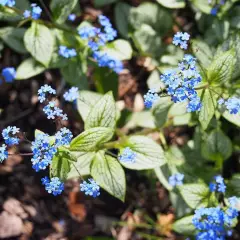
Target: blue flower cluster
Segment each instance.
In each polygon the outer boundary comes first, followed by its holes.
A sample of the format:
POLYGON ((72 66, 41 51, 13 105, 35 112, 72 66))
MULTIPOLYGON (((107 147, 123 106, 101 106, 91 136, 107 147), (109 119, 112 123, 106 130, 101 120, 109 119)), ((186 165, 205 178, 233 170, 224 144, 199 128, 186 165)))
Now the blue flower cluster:
POLYGON ((224 179, 222 178, 223 177, 219 175, 214 177, 214 182, 212 182, 209 184, 209 188, 211 192, 217 192, 224 193, 226 189, 226 184, 225 186, 224 179))
POLYGON ((119 161, 127 163, 135 163, 136 159, 136 154, 133 150, 132 151, 130 147, 126 147, 126 149, 125 147, 121 153, 121 156, 120 154, 118 158, 119 160, 119 161))
POLYGON ((187 42, 190 38, 190 35, 186 32, 182 33, 184 32, 177 32, 174 36, 173 40, 173 44, 177 46, 179 45, 180 47, 181 48, 186 50, 188 46, 187 42))
POLYGON ((38 91, 38 100, 42 103, 47 100, 47 96, 48 98, 47 94, 51 94, 54 95, 56 94, 56 90, 54 89, 50 86, 46 84, 45 85, 41 87, 38 91))
POLYGON ((200 83, 202 79, 196 66, 196 60, 192 55, 186 54, 188 55, 184 55, 183 61, 179 63, 177 70, 170 70, 166 71, 162 76, 161 74, 161 79, 167 87, 168 94, 172 97, 172 101, 176 103, 177 102, 181 102, 188 101, 187 110, 189 112, 199 111, 202 105, 199 96, 194 88, 200 83))
POLYGON ((147 94, 144 95, 144 104, 146 108, 151 108, 160 98, 156 92, 154 91, 156 90, 150 89, 152 90, 148 90, 147 94))
MULTIPOLYGON (((1 73, 1 74, 7 83, 9 83, 13 82, 13 81, 16 77, 16 72, 15 68, 11 67, 6 67, 8 68, 4 68, 1 73)), ((0 78, 0 85, 2 81, 0 78)))
POLYGON ((31 10, 25 10, 23 14, 24 19, 25 18, 29 18, 30 17, 36 20, 40 18, 42 11, 41 7, 39 7, 36 3, 32 3, 34 4, 31 4, 31 10))
POLYGON ((69 15, 68 18, 69 21, 75 21, 76 17, 76 14, 73 14, 73 13, 69 15))
POLYGON ((73 137, 73 135, 70 130, 65 127, 64 127, 60 129, 55 135, 56 140, 55 143, 56 146, 69 145, 73 137))
MULTIPOLYGON (((225 0, 220 0, 220 3, 219 4, 215 4, 215 5, 211 10, 210 14, 214 16, 216 16, 220 7, 222 7, 220 6, 225 4, 225 0)), ((208 4, 212 4, 212 0, 208 0, 208 4)))
POLYGON ((9 146, 10 146, 14 145, 19 144, 19 138, 17 137, 16 136, 17 133, 19 133, 19 128, 18 128, 15 126, 8 126, 7 128, 3 129, 2 133, 3 139, 4 139, 6 144, 9 146))
POLYGON ((7 147, 4 143, 0 148, 0 162, 2 162, 8 158, 8 154, 7 147))
POLYGON ((224 104, 226 108, 227 108, 231 115, 232 114, 238 114, 240 111, 240 99, 236 97, 232 97, 227 100, 226 101, 222 98, 218 100, 218 102, 220 105, 224 104))
POLYGON ((61 120, 66 120, 68 119, 67 115, 63 113, 63 110, 56 106, 56 102, 54 101, 50 101, 43 109, 43 111, 47 116, 48 119, 55 119, 57 117, 63 119, 61 120))
POLYGON ((79 89, 77 87, 73 87, 71 88, 66 92, 65 92, 63 96, 66 101, 71 102, 76 101, 79 96, 79 89))
POLYGON ((231 228, 233 224, 234 219, 238 216, 238 212, 235 208, 231 207, 230 207, 225 210, 219 207, 214 207, 210 208, 200 208, 195 211, 195 214, 192 220, 193 224, 198 231, 199 231, 195 238, 198 240, 225 240, 226 236, 231 236, 232 233, 231 228))
POLYGON ((42 183, 45 187, 45 188, 48 193, 52 193, 55 196, 60 195, 64 189, 64 183, 62 183, 58 177, 55 177, 51 178, 51 180, 47 177, 41 179, 42 183))
POLYGON ((13 7, 15 4, 15 0, 0 0, 0 5, 4 6, 13 7))
POLYGON ((117 32, 113 29, 112 25, 109 20, 106 16, 100 15, 98 18, 101 28, 93 27, 84 27, 79 30, 79 34, 82 39, 84 39, 88 40, 88 45, 93 52, 93 58, 97 61, 99 66, 102 67, 108 67, 118 73, 122 72, 123 66, 122 62, 115 58, 105 53, 100 52, 100 47, 104 46, 108 41, 112 41, 117 36, 117 32))
POLYGON ((85 192, 86 195, 89 195, 95 198, 100 195, 100 188, 98 184, 94 181, 94 179, 90 178, 92 179, 88 179, 89 183, 85 181, 84 182, 80 184, 80 191, 85 192))
POLYGON ((72 58, 78 55, 77 54, 77 53, 75 49, 71 49, 66 47, 67 46, 60 46, 59 49, 59 55, 65 58, 72 58))
POLYGON ((178 173, 176 173, 169 177, 169 184, 174 187, 177 186, 179 186, 183 184, 184 174, 178 173))
POLYGON ((46 169, 49 164, 51 163, 52 159, 56 153, 57 151, 57 147, 50 142, 50 137, 48 134, 42 133, 38 133, 34 141, 32 143, 32 148, 33 156, 31 160, 31 161, 33 165, 33 169, 37 172, 40 170, 42 170, 46 169))

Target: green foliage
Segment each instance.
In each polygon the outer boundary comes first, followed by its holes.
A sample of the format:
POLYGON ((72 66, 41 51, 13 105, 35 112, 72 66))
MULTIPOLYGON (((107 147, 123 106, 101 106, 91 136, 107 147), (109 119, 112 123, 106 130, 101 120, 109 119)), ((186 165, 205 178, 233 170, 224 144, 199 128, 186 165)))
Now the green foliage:
POLYGON ((77 5, 78 1, 76 0, 51 0, 51 2, 50 7, 53 13, 54 20, 58 23, 60 24, 64 23, 66 19, 67 19, 69 15, 75 7, 77 5))
POLYGON ((105 5, 113 3, 119 1, 117 0, 94 0, 94 5, 97 7, 101 7, 105 5))
POLYGON ((173 230, 178 233, 185 235, 193 235, 195 232, 195 228, 193 224, 192 225, 192 221, 193 215, 185 217, 184 217, 180 219, 175 222, 174 222, 173 226, 173 230))
POLYGON ((222 161, 227 159, 231 156, 232 152, 232 145, 231 141, 228 136, 226 136, 222 130, 215 129, 217 130, 213 130, 207 137, 202 146, 202 154, 206 159, 216 161, 222 161))
POLYGON ((51 60, 52 55, 54 48, 54 38, 50 30, 45 25, 37 23, 38 22, 32 22, 32 23, 31 27, 27 30, 24 36, 24 43, 26 48, 31 54, 34 58, 45 66, 47 67, 49 64, 51 60))
POLYGON ((183 0, 178 1, 180 0, 157 0, 157 2, 158 2, 165 7, 170 8, 184 8, 186 5, 185 1, 183 0))
POLYGON ((126 185, 125 174, 123 169, 117 160, 114 158, 105 154, 104 151, 99 151, 96 155, 91 165, 91 174, 96 181, 101 187, 114 196, 122 201, 126 200, 125 199, 126 185))
POLYGON ((129 146, 136 154, 135 163, 131 163, 121 162, 124 167, 131 169, 139 170, 148 169, 152 169, 156 167, 160 166, 166 163, 166 162, 163 150, 160 145, 159 145, 151 139, 147 137, 143 136, 132 136, 127 139, 127 142, 123 144, 123 147, 129 146))
POLYGON ((203 183, 194 183, 192 184, 185 184, 179 187, 179 189, 180 193, 185 201, 188 205, 190 207, 194 209, 201 207, 207 207, 209 203, 210 194, 208 186, 203 183))

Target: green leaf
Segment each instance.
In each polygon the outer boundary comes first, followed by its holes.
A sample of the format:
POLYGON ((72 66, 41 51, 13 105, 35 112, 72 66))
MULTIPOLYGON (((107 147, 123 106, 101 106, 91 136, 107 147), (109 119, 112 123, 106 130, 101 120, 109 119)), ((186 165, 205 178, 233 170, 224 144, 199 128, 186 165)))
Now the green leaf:
POLYGON ((227 111, 226 110, 223 114, 223 116, 225 119, 239 127, 240 127, 240 115, 238 114, 231 114, 227 111))
POLYGON ((193 216, 193 215, 185 217, 184 217, 174 222, 173 226, 173 230, 178 233, 184 235, 193 235, 196 230, 195 227, 192 222, 193 216))
POLYGON ((85 125, 85 129, 91 129, 89 128, 99 127, 114 128, 116 124, 116 109, 115 102, 113 96, 111 92, 109 92, 103 96, 95 105, 91 110, 86 120, 85 125))
POLYGON ((195 209, 199 207, 207 207, 208 205, 209 194, 209 189, 207 185, 202 183, 195 183, 193 184, 185 184, 179 187, 180 192, 183 198, 188 205, 193 209, 195 209))
POLYGON ((161 50, 162 44, 162 43, 161 39, 157 33, 151 26, 144 24, 140 26, 139 29, 134 32, 133 37, 134 42, 142 54, 152 56, 159 56, 160 53, 161 55, 162 48, 161 50))
POLYGON ((75 151, 70 153, 77 159, 77 161, 70 164, 70 170, 67 176, 67 179, 76 178, 78 178, 80 172, 81 176, 90 175, 90 166, 92 161, 95 156, 95 152, 83 152, 75 151))
POLYGON ((4 43, 17 52, 22 54, 27 53, 23 43, 23 39, 26 29, 22 28, 6 27, 2 28, 0 28, 0 37, 3 41, 4 43))
POLYGON ((72 151, 83 152, 96 151, 101 144, 105 143, 111 139, 113 135, 113 131, 111 128, 101 127, 95 127, 85 131, 72 140, 71 144, 70 145, 70 150, 72 151))
POLYGON ((94 0, 94 6, 97 7, 101 7, 105 5, 111 4, 118 1, 119 0, 94 0))
POLYGON ((240 197, 240 174, 234 174, 232 178, 229 182, 227 188, 228 190, 228 188, 232 189, 234 195, 238 197, 240 197))
POLYGON ((16 73, 16 79, 18 80, 27 79, 37 75, 41 73, 46 69, 42 64, 38 62, 34 59, 33 58, 29 58, 25 60, 18 66, 16 73))
POLYGON ((188 103, 186 102, 180 102, 176 103, 172 104, 172 105, 169 111, 169 117, 172 117, 170 118, 177 116, 185 115, 187 112, 187 107, 188 103))
POLYGON ((220 84, 226 82, 231 81, 233 72, 236 62, 235 50, 233 49, 232 49, 228 51, 220 54, 214 57, 212 64, 210 66, 207 71, 207 75, 209 82, 214 83, 220 84))
POLYGON ((91 174, 95 181, 104 189, 112 195, 117 198, 123 201, 125 200, 126 184, 126 180, 124 170, 116 159, 110 156, 104 155, 104 151, 99 151, 96 155, 91 165, 91 174))
POLYGON ((150 138, 143 136, 130 136, 127 141, 121 149, 122 150, 126 147, 130 147, 136 154, 135 162, 131 163, 121 162, 122 165, 127 168, 132 169, 138 170, 151 169, 161 166, 166 163, 166 162, 164 154, 162 147, 150 138))
MULTIPOLYGON (((140 29, 143 24, 147 25, 151 27, 158 35, 163 36, 172 28, 172 17, 168 11, 159 5, 155 3, 146 2, 141 4, 137 7, 131 9, 129 19, 131 24, 136 30, 140 29)), ((145 27, 145 31, 147 30, 145 27)), ((146 35, 148 35, 147 32, 146 35)))
POLYGON ((122 61, 125 60, 130 60, 132 57, 132 53, 133 51, 131 46, 129 42, 125 40, 121 39, 119 39, 110 43, 105 46, 104 51, 105 52, 109 55, 122 61))
POLYGON ((160 81, 160 76, 158 70, 154 70, 150 75, 147 80, 147 84, 149 89, 154 89, 158 92, 160 92, 160 90, 164 88, 164 84, 160 81))
POLYGON ((77 5, 78 1, 76 0, 52 0, 50 5, 51 11, 52 9, 54 19, 57 23, 61 24, 65 22, 69 15, 75 7, 77 5))
POLYGON ((206 89, 202 94, 202 105, 201 109, 199 113, 199 120, 204 131, 205 130, 206 130, 210 122, 214 115, 216 106, 216 100, 212 93, 211 94, 210 90, 206 89))
POLYGON ((165 7, 170 8, 184 8, 186 5, 185 0, 158 0, 156 1, 165 7))
POLYGON ((80 89, 88 89, 88 83, 86 75, 84 74, 81 62, 78 61, 68 60, 68 65, 62 68, 61 69, 61 73, 63 76, 64 80, 68 83, 73 86, 77 86, 80 89))
POLYGON ((160 98, 160 99, 154 106, 152 112, 153 110, 153 115, 155 119, 155 123, 156 127, 160 128, 163 127, 166 122, 168 118, 168 114, 169 110, 172 105, 172 102, 170 97, 162 97, 164 98, 160 98))
POLYGON ((55 44, 54 38, 50 30, 45 26, 34 21, 33 21, 31 26, 26 32, 24 36, 24 43, 26 48, 31 54, 34 58, 45 66, 47 67, 51 60, 52 55, 54 48, 54 42, 55 44))
POLYGON ((231 49, 235 49, 236 53, 236 61, 237 59, 234 69, 232 78, 233 77, 234 79, 240 77, 240 43, 240 33, 236 33, 232 35, 223 43, 223 44, 219 46, 217 50, 217 54, 221 53, 221 52, 230 50, 231 49))
POLYGON ((200 62, 203 67, 207 68, 212 63, 213 55, 213 54, 209 46, 204 41, 198 40, 192 40, 192 47, 194 54, 200 62))
POLYGON ((53 157, 51 165, 51 176, 54 177, 58 177, 63 181, 67 179, 68 174, 70 170, 70 162, 72 161, 76 161, 76 159, 74 157, 67 149, 63 148, 58 148, 58 150, 54 157, 53 157))
POLYGON ((116 26, 120 34, 126 38, 128 37, 128 31, 129 27, 128 26, 129 16, 131 8, 132 7, 128 4, 123 2, 118 2, 115 7, 114 9, 114 13, 116 26))
POLYGON ((194 6, 200 10, 201 11, 207 14, 210 14, 212 7, 213 6, 209 5, 208 0, 191 0, 194 6))
POLYGON ((228 136, 225 135, 223 131, 219 130, 213 130, 207 137, 207 139, 203 142, 202 147, 202 153, 203 157, 209 160, 217 161, 218 160, 225 160, 229 158, 231 156, 232 152, 232 145, 231 141, 228 136))
POLYGON ((94 107, 96 103, 100 100, 103 95, 100 94, 95 92, 84 90, 83 90, 79 92, 79 97, 77 100, 77 107, 78 111, 80 114, 84 122, 85 121, 86 121, 88 115, 92 107, 94 107))

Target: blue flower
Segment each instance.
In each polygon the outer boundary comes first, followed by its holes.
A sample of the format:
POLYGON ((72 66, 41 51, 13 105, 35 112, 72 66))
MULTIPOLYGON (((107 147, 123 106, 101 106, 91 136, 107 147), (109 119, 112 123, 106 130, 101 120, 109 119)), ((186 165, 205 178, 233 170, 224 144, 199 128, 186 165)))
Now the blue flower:
POLYGON ((69 21, 75 21, 76 17, 76 14, 73 14, 73 13, 69 15, 68 18, 69 21))
POLYGON ((31 10, 25 10, 23 14, 23 17, 26 18, 32 17, 32 18, 36 20, 40 18, 42 11, 42 10, 36 3, 32 3, 34 4, 31 4, 31 10))
POLYGON ((212 8, 210 14, 214 16, 216 16, 218 12, 218 6, 216 6, 212 8))
POLYGON ((51 144, 50 140, 50 136, 47 134, 38 133, 35 139, 36 140, 32 142, 32 147, 33 156, 31 160, 31 161, 33 165, 33 170, 34 168, 37 173, 39 170, 43 170, 51 163, 52 159, 56 153, 57 151, 57 149, 55 145, 51 144))
POLYGON ((192 55, 186 54, 183 59, 184 60, 178 64, 178 69, 174 70, 168 70, 160 77, 163 82, 166 86, 167 93, 172 97, 172 101, 176 103, 177 102, 183 102, 188 101, 187 110, 189 112, 199 111, 201 109, 202 105, 200 98, 194 88, 200 83, 202 79, 200 74, 196 67, 196 60, 192 55))
POLYGON ((41 103, 47 100, 47 94, 51 94, 55 95, 56 94, 56 90, 54 89, 50 86, 46 84, 45 85, 41 87, 38 91, 38 99, 41 103))
POLYGON ((183 184, 184 175, 185 174, 177 173, 169 177, 169 184, 174 187, 175 186, 179 186, 183 184))
POLYGON ((146 108, 151 108, 160 98, 156 92, 154 91, 156 90, 151 89, 153 90, 148 90, 147 94, 144 95, 144 104, 146 108))
POLYGON ((2 162, 8 158, 8 154, 7 147, 4 143, 0 148, 0 162, 2 162))
POLYGON ((10 83, 14 81, 12 80, 14 80, 16 76, 16 72, 15 68, 11 67, 6 67, 8 68, 4 68, 2 71, 2 73, 1 73, 4 78, 6 82, 10 83))
POLYGON ((237 114, 240 110, 240 99, 236 97, 231 97, 233 98, 229 98, 225 103, 226 108, 229 110, 230 114, 237 114))
POLYGON ((124 151, 122 151, 120 156, 118 157, 119 161, 127 163, 135 163, 136 159, 136 154, 133 150, 132 151, 130 147, 127 147, 122 150, 124 151))
POLYGON ((0 0, 0 5, 4 6, 13 7, 15 4, 15 0, 0 0))
POLYGON ((57 117, 62 118, 62 120, 66 120, 68 119, 66 114, 64 114, 62 109, 61 109, 56 106, 56 102, 54 101, 50 101, 43 109, 43 111, 47 116, 48 119, 55 119, 57 117))
POLYGON ((123 70, 123 66, 122 62, 115 58, 111 56, 106 53, 97 51, 96 50, 93 54, 93 58, 97 61, 98 65, 98 66, 103 67, 108 67, 117 73, 119 73, 123 70))
POLYGON ((190 38, 190 35, 188 33, 184 32, 185 33, 179 32, 177 32, 174 36, 173 40, 173 44, 177 46, 180 45, 180 49, 181 48, 186 50, 188 46, 187 43, 187 42, 190 38))
POLYGON ((57 147, 60 146, 65 145, 69 145, 73 137, 73 136, 70 130, 65 127, 62 128, 56 133, 55 138, 56 139, 55 144, 57 147))
POLYGON ((76 101, 79 96, 79 89, 77 87, 73 87, 68 90, 70 91, 65 92, 63 96, 66 101, 71 102, 76 101))
POLYGON ((93 180, 95 179, 88 179, 89 183, 85 181, 84 182, 80 184, 80 191, 85 192, 86 195, 89 195, 95 198, 100 195, 100 188, 98 184, 93 180))
POLYGON ((10 146, 15 145, 19 143, 19 138, 17 137, 16 136, 17 133, 19 133, 19 128, 18 128, 14 126, 8 126, 7 128, 3 129, 2 134, 2 135, 4 139, 6 144, 10 146))
POLYGON ((220 105, 224 104, 225 100, 222 98, 221 97, 218 101, 219 106, 220 105))
POLYGON ((75 49, 71 49, 66 47, 67 46, 60 46, 59 49, 59 55, 64 57, 65 58, 71 58, 77 56, 77 53, 75 49))
POLYGON ((211 182, 209 185, 210 191, 213 192, 217 192, 224 193, 226 189, 226 184, 225 186, 224 179, 219 175, 214 177, 214 182, 211 182))
POLYGON ((55 196, 60 195, 64 189, 64 183, 62 183, 58 177, 53 177, 50 181, 48 177, 46 177, 41 179, 43 185, 44 185, 47 192, 53 194, 55 196))

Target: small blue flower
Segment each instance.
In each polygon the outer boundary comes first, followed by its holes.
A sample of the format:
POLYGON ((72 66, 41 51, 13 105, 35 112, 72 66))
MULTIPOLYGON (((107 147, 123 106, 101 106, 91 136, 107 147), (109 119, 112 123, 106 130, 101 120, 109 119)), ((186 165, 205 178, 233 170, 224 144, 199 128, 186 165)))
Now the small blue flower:
POLYGON ((23 14, 24 19, 25 18, 29 18, 30 17, 36 20, 40 18, 41 16, 42 10, 36 3, 32 3, 34 4, 31 4, 31 10, 25 10, 23 14))
POLYGON ((41 87, 38 91, 38 100, 42 103, 47 100, 47 96, 45 95, 50 94, 54 95, 56 94, 56 90, 54 89, 50 86, 46 84, 45 85, 41 87))
POLYGON ((73 87, 68 90, 70 91, 65 92, 63 96, 66 101, 71 102, 72 102, 78 99, 79 95, 79 89, 77 87, 73 87))
POLYGON ((132 151, 130 147, 126 147, 126 149, 125 147, 121 153, 121 156, 120 154, 118 158, 119 160, 120 161, 126 163, 135 163, 136 159, 136 154, 133 150, 132 151))
POLYGON ((221 97, 218 101, 219 106, 220 105, 224 104, 225 100, 222 98, 221 97))
POLYGON ((64 183, 62 183, 58 177, 53 177, 50 181, 48 177, 46 177, 41 179, 43 185, 44 185, 47 192, 53 194, 55 196, 60 195, 64 189, 64 183))
POLYGON ((151 108, 160 98, 156 92, 154 91, 156 90, 151 89, 153 90, 148 90, 147 94, 144 95, 144 104, 146 108, 151 108))
POLYGON ((226 184, 225 186, 224 179, 219 175, 214 177, 214 182, 211 182, 209 185, 210 191, 213 192, 217 192, 224 193, 226 189, 226 184))
POLYGON ((48 119, 55 119, 57 117, 62 118, 62 120, 66 120, 68 119, 66 114, 64 114, 62 109, 61 109, 56 106, 56 102, 54 101, 50 101, 43 109, 43 111, 47 116, 48 119))
POLYGON ((4 143, 0 148, 0 162, 2 162, 8 158, 8 154, 7 147, 4 143))
POLYGON ((76 17, 76 14, 73 14, 73 13, 69 15, 68 18, 69 21, 75 21, 76 17))
POLYGON ((73 136, 70 130, 65 127, 62 128, 56 133, 55 138, 56 139, 55 144, 57 147, 60 146, 65 145, 69 145, 73 137, 73 136))
POLYGON ((59 55, 64 57, 65 58, 71 58, 77 56, 77 53, 75 49, 71 49, 66 47, 67 46, 60 46, 59 49, 59 55))
POLYGON ((18 128, 14 126, 8 126, 7 128, 3 129, 2 134, 2 135, 4 139, 6 144, 10 146, 14 145, 19 144, 19 138, 17 137, 16 136, 17 133, 19 133, 19 128, 18 128))
POLYGON ((13 7, 15 4, 15 0, 0 0, 0 5, 4 6, 13 7))
POLYGON ((187 43, 187 42, 190 38, 190 35, 188 33, 184 32, 185 33, 179 32, 177 32, 174 36, 173 40, 173 44, 177 46, 180 45, 180 49, 181 48, 186 50, 188 46, 187 43))
POLYGON ((38 133, 35 139, 36 140, 32 142, 32 147, 33 156, 31 160, 31 161, 33 165, 33 170, 34 168, 37 173, 39 170, 43 170, 51 163, 52 159, 56 153, 57 151, 57 149, 55 145, 51 144, 50 140, 50 136, 47 134, 38 133))
POLYGON ((98 184, 94 181, 94 179, 90 178, 92 179, 88 179, 89 183, 85 181, 84 182, 80 184, 80 191, 85 192, 86 195, 89 195, 95 198, 100 195, 100 188, 98 184))
POLYGON ((236 97, 231 97, 233 98, 229 98, 225 103, 226 108, 229 110, 230 114, 235 114, 239 113, 240 109, 240 99, 236 97))
POLYGON ((177 186, 179 186, 183 184, 184 174, 178 173, 176 173, 169 177, 169 184, 174 187, 177 186))
POLYGON ((6 67, 8 68, 4 68, 2 71, 2 75, 7 83, 10 83, 14 81, 12 80, 14 80, 16 76, 16 72, 15 68, 11 67, 6 67))
POLYGON ((210 14, 214 16, 216 16, 218 12, 218 6, 216 6, 212 8, 210 14))

